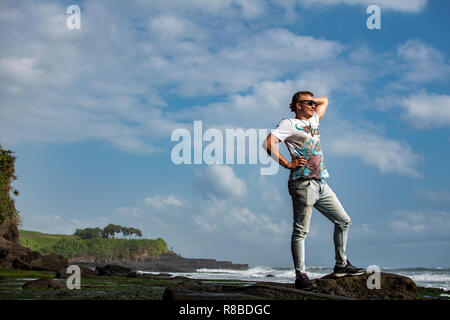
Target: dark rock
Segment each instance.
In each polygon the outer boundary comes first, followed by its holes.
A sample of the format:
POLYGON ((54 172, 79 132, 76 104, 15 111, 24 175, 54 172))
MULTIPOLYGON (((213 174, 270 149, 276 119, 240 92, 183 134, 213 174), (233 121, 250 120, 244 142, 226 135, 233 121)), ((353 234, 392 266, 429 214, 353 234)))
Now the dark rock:
POLYGON ((18 240, 19 238, 19 233, 17 227, 16 222, 12 220, 7 220, 2 224, 0 226, 0 268, 11 268, 29 270, 52 271, 57 271, 67 266, 68 260, 61 256, 53 254, 43 256, 39 252, 31 250, 19 244, 18 240))
POLYGON ((101 276, 128 276, 131 272, 132 271, 128 268, 117 265, 106 265, 106 266, 95 269, 98 271, 98 275, 101 276))
POLYGON ((60 289, 65 287, 53 279, 47 278, 42 278, 40 279, 34 280, 26 283, 21 287, 24 289, 60 289))
POLYGON ((52 271, 57 271, 64 267, 67 267, 68 259, 60 255, 52 254, 43 256, 39 252, 30 250, 17 243, 13 243, 9 248, 2 248, 0 254, 0 268, 11 268, 27 270, 52 271))
POLYGON ((0 237, 3 240, 13 243, 14 242, 18 242, 19 236, 19 232, 17 227, 17 223, 15 220, 7 219, 1 224, 0 225, 0 237))
POLYGON ((367 289, 367 280, 370 275, 353 276, 336 279, 312 279, 316 287, 307 291, 295 289, 293 283, 284 283, 262 282, 253 285, 237 287, 233 286, 207 284, 197 280, 186 279, 175 286, 167 288, 162 299, 166 300, 209 300, 222 299, 262 300, 266 299, 275 300, 345 300, 362 299, 389 300, 393 299, 400 300, 417 298, 417 288, 414 282, 410 279, 406 277, 393 274, 381 273, 381 289, 367 289))
MULTIPOLYGON (((81 266, 77 266, 80 268, 80 273, 81 278, 89 278, 98 276, 98 270, 93 270, 89 268, 81 266)), ((55 279, 56 278, 66 279, 73 273, 69 274, 67 272, 67 268, 63 268, 58 271, 57 271, 55 279)))
POLYGON ((404 276, 382 272, 380 275, 380 289, 368 289, 367 284, 367 280, 372 274, 366 274, 358 276, 348 276, 333 280, 334 279, 317 279, 313 280, 318 288, 323 291, 333 291, 337 294, 357 299, 398 299, 405 300, 417 298, 417 287, 413 280, 404 276))
POLYGON ((47 271, 57 271, 67 267, 68 265, 68 261, 65 257, 51 253, 53 254, 42 256, 37 259, 31 261, 30 264, 33 268, 34 270, 47 271))
POLYGON ((33 268, 33 266, 26 262, 20 259, 16 258, 12 264, 13 268, 17 269, 26 270, 32 270, 33 268))
POLYGON ((275 275, 269 274, 265 277, 275 277, 273 276, 275 275))
POLYGON ((240 300, 312 300, 347 300, 348 298, 299 290, 282 285, 284 284, 274 283, 269 284, 263 283, 259 283, 249 286, 245 286, 239 287, 222 285, 206 284, 196 280, 189 279, 180 283, 175 286, 166 288, 163 296, 163 300, 240 300))

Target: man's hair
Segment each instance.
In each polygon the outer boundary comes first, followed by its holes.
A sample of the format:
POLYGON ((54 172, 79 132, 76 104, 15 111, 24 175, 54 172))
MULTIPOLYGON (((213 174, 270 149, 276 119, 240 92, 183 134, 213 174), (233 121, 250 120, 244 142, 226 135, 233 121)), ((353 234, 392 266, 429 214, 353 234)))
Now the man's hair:
POLYGON ((313 97, 314 95, 314 94, 308 91, 298 91, 293 95, 291 105, 290 103, 290 108, 292 112, 295 112, 296 110, 296 104, 300 99, 301 96, 303 96, 307 95, 313 97))

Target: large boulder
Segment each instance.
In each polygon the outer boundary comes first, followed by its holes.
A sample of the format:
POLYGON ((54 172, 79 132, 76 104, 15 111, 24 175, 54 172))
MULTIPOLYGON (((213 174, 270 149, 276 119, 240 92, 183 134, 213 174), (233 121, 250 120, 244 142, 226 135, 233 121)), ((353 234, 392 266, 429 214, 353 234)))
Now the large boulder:
POLYGON ((344 297, 293 289, 288 285, 276 283, 259 283, 249 286, 244 286, 240 287, 212 284, 207 284, 197 280, 189 279, 183 281, 175 286, 166 288, 163 296, 163 300, 348 300, 348 298, 344 297))
POLYGON ((11 244, 11 243, 18 242, 19 236, 19 232, 17 226, 17 222, 14 220, 10 219, 6 219, 2 224, 0 224, 0 247, 7 246, 8 242, 11 244))
POLYGON ((19 244, 18 239, 18 235, 19 235, 16 223, 9 219, 0 225, 0 269, 12 269, 10 268, 29 270, 57 271, 63 268, 67 268, 68 262, 67 258, 59 255, 53 254, 43 256, 39 252, 31 250, 19 244))
POLYGON ((368 289, 367 282, 371 274, 366 274, 358 276, 351 276, 334 279, 327 278, 326 276, 320 279, 313 280, 315 283, 319 291, 334 292, 337 294, 357 299, 380 299, 389 300, 393 299, 398 300, 408 300, 417 298, 417 287, 413 280, 404 276, 382 272, 380 275, 380 289, 368 289))
POLYGON ((415 283, 410 279, 406 277, 398 275, 386 273, 381 273, 381 289, 368 289, 367 284, 367 280, 370 275, 353 276, 336 279, 331 279, 325 278, 312 280, 316 285, 314 289, 308 291, 295 289, 293 283, 284 283, 262 282, 253 285, 237 287, 205 283, 197 280, 188 279, 172 287, 168 287, 165 291, 163 298, 165 300, 210 300, 221 299, 262 300, 266 299, 275 300, 350 300, 356 299, 389 300, 393 299, 400 300, 417 298, 417 288, 415 283))
POLYGON ((98 271, 98 275, 103 276, 127 276, 131 273, 131 269, 117 265, 107 265, 103 267, 98 267, 96 270, 98 271))
POLYGON ((67 268, 68 264, 68 260, 65 257, 58 255, 52 253, 52 254, 41 256, 38 258, 31 261, 30 264, 33 268, 33 270, 52 271, 57 271, 62 269, 63 268, 67 268))

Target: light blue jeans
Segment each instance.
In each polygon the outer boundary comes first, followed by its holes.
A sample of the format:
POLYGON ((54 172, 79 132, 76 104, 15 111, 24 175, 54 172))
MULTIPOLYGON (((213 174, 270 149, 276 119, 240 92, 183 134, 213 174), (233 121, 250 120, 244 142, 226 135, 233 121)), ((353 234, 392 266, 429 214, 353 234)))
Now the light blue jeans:
POLYGON ((345 211, 337 197, 330 187, 323 179, 317 180, 313 179, 309 180, 303 179, 296 179, 298 180, 289 181, 288 185, 293 204, 293 230, 291 240, 291 250, 295 268, 296 278, 299 278, 301 273, 305 273, 305 239, 309 231, 311 216, 314 207, 334 224, 334 241, 336 266, 342 267, 346 265, 346 247, 349 227, 351 223, 351 219, 345 211))

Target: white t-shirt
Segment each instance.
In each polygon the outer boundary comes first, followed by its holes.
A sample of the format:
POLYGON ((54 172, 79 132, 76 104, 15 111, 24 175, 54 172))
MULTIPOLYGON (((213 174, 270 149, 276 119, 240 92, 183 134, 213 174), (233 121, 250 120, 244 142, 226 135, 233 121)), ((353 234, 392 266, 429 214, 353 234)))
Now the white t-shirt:
POLYGON ((292 170, 289 177, 289 180, 295 180, 300 178, 315 179, 320 179, 330 177, 323 161, 323 155, 320 142, 320 136, 318 128, 319 124, 319 115, 314 111, 313 117, 307 120, 302 120, 290 118, 283 119, 271 133, 280 140, 285 142, 291 156, 304 156, 308 163, 303 167, 292 170))

